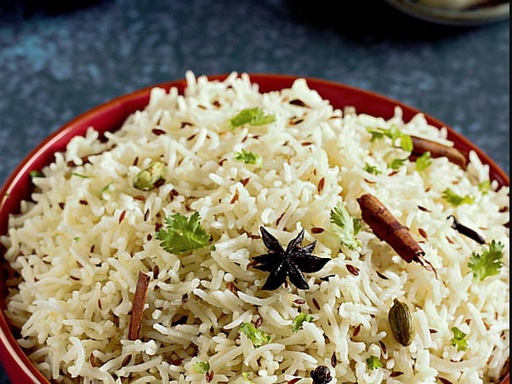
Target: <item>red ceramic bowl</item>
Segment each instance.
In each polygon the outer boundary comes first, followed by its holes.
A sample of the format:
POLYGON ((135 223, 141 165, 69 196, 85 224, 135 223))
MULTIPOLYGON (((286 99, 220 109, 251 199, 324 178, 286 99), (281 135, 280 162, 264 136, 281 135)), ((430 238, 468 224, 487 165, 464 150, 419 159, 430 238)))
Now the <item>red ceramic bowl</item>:
MULTIPOLYGON (((55 152, 63 151, 72 137, 85 134, 87 128, 92 126, 99 132, 112 131, 118 129, 130 114, 145 107, 149 100, 151 86, 135 92, 116 98, 89 111, 70 121, 46 139, 30 153, 13 172, 0 191, 0 234, 5 234, 7 230, 7 219, 9 214, 19 212, 20 200, 29 199, 32 187, 29 172, 35 169, 41 169, 53 161, 55 152)), ((317 91, 324 99, 328 99, 335 108, 342 108, 346 106, 355 106, 358 113, 365 113, 386 118, 392 118, 395 106, 400 106, 403 110, 403 117, 406 122, 421 111, 397 101, 378 94, 341 84, 313 78, 307 79, 309 87, 317 91)), ((48 383, 44 376, 35 368, 16 341, 3 311, 5 307, 6 290, 4 280, 0 277, 0 351, 0 357, 4 367, 12 381, 18 384, 48 383)), ((501 186, 509 186, 509 176, 488 156, 466 138, 438 120, 425 114, 427 121, 432 125, 440 128, 445 126, 448 131, 448 138, 454 142, 456 147, 466 155, 471 149, 478 154, 483 163, 489 166, 491 179, 495 179, 501 186)), ((267 74, 250 74, 251 82, 259 84, 260 92, 265 92, 290 87, 296 78, 292 76, 267 74)), ((185 79, 156 85, 165 89, 177 87, 181 93, 186 85, 185 79)), ((226 75, 208 76, 211 80, 224 79, 226 75)), ((507 375, 500 384, 509 384, 509 375, 507 375)), ((3 256, 0 252, 0 263, 4 263, 3 256)))

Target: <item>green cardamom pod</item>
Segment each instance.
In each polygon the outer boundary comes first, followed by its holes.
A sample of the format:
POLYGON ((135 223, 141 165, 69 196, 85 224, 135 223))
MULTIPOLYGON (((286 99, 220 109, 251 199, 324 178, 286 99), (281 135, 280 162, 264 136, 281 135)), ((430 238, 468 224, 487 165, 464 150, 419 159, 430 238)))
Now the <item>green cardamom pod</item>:
POLYGON ((414 336, 415 332, 413 323, 413 319, 409 308, 406 304, 402 302, 395 298, 393 304, 388 314, 388 319, 390 326, 391 330, 396 341, 404 346, 410 345, 414 336))
POLYGON ((133 187, 137 189, 146 191, 154 188, 157 182, 163 179, 165 168, 165 164, 161 162, 156 161, 151 163, 147 168, 141 171, 137 174, 133 180, 133 187))

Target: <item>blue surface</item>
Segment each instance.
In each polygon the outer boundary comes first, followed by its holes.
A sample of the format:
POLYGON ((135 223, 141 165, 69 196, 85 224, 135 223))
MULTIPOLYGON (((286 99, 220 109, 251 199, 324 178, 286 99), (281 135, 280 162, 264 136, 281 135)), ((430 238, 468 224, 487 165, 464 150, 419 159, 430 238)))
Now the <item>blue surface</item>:
MULTIPOLYGON (((322 78, 377 92, 401 101, 435 116, 472 140, 498 163, 505 171, 509 172, 509 21, 468 28, 438 26, 415 20, 398 12, 378 0, 341 1, 341 10, 334 9, 329 1, 241 0, 226 1, 191 0, 183 1, 159 0, 75 1, 66 9, 46 8, 37 1, 0 1, 0 185, 15 167, 43 138, 77 115, 114 97, 160 82, 181 78, 189 68, 197 75, 239 72, 279 73, 322 78)), ((0 370, 0 384, 8 383, 5 373, 0 370)))

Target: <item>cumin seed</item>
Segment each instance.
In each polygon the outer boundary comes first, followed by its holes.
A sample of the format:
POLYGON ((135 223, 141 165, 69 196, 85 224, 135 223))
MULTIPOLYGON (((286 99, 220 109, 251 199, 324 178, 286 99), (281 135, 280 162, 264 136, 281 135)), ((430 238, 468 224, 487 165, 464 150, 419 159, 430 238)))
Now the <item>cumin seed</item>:
POLYGON ((378 271, 376 272, 379 277, 385 280, 388 280, 388 277, 387 277, 380 272, 378 271))
POLYGON ((158 136, 163 135, 167 132, 162 129, 156 128, 154 128, 153 130, 152 128, 152 133, 158 136))
POLYGON ((429 212, 431 211, 426 208, 422 206, 418 205, 418 207, 417 205, 418 209, 424 212, 429 212))
POLYGON ((309 107, 306 103, 299 99, 294 99, 290 101, 289 100, 289 104, 296 105, 294 106, 306 107, 310 108, 309 107))
POLYGON ((276 221, 276 226, 278 226, 285 213, 284 211, 278 218, 276 221))
POLYGON ((91 353, 89 357, 89 361, 91 366, 94 367, 99 367, 101 364, 99 360, 95 357, 93 353, 91 353))
POLYGON ((132 359, 132 355, 127 355, 123 360, 121 366, 124 367, 128 365, 130 363, 132 359))
POLYGON ((318 194, 321 194, 322 190, 323 191, 325 183, 325 178, 321 178, 318 183, 317 188, 318 194))
POLYGON ((238 189, 237 191, 236 189, 235 193, 232 198, 230 202, 230 204, 234 204, 237 200, 238 202, 239 194, 238 189))
POLYGON ((359 269, 356 267, 350 264, 346 264, 346 267, 347 269, 352 275, 357 276, 359 275, 359 269))
POLYGON ((120 224, 124 219, 126 214, 126 212, 127 211, 123 210, 119 217, 118 223, 120 224))

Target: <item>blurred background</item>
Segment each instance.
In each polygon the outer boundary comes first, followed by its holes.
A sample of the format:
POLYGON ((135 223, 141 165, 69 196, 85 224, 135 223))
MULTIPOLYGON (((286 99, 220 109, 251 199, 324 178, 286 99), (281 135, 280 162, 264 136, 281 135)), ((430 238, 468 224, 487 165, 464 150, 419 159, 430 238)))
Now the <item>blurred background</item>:
MULTIPOLYGON (((76 116, 110 99, 143 87, 182 78, 189 69, 197 75, 236 72, 285 74, 326 79, 379 93, 405 103, 432 115, 473 141, 508 173, 509 169, 510 103, 509 19, 473 23, 469 25, 446 25, 423 20, 403 13, 384 0, 366 0, 334 2, 323 0, 174 0, 80 0, 59 2, 0 0, 0 184, 4 183, 19 162, 48 135, 76 116)), ((0 367, 0 383, 10 383, 0 367)))

